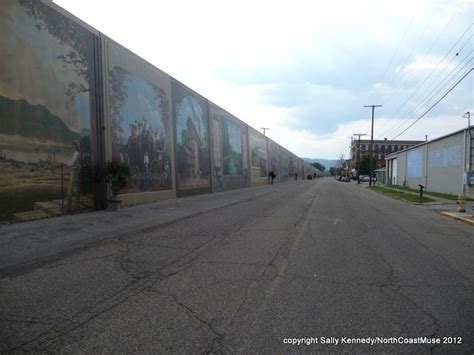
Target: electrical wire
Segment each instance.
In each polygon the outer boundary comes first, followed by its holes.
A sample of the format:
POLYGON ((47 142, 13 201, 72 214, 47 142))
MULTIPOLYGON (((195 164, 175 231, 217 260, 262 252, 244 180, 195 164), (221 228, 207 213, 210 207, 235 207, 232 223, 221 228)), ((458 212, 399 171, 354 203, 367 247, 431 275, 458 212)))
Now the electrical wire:
POLYGON ((464 59, 439 82, 437 86, 436 86, 421 100, 419 104, 415 105, 410 109, 409 108, 402 117, 406 117, 400 122, 395 124, 396 125, 384 132, 384 136, 399 129, 407 121, 411 118, 412 114, 428 103, 446 86, 461 72, 463 72, 465 68, 469 66, 473 58, 468 55, 474 51, 471 51, 464 59), (454 75, 451 76, 452 73, 458 69, 460 65, 464 63, 466 58, 470 58, 463 67, 457 71, 454 75))
POLYGON ((435 107, 455 88, 474 70, 474 68, 472 68, 460 78, 443 96, 439 99, 429 108, 413 122, 406 128, 400 133, 393 138, 391 139, 393 140, 397 139, 400 136, 413 126, 415 124, 435 107))
MULTIPOLYGON (((397 114, 409 101, 421 88, 424 84, 431 76, 437 69, 446 59, 456 46, 468 32, 474 24, 474 23, 471 23, 462 34, 441 60, 440 60, 436 66, 423 81, 419 84, 417 86, 408 98, 400 105, 396 111, 392 116, 392 118, 395 118, 397 114)), ((460 49, 458 49, 456 54, 446 65, 445 69, 439 72, 437 76, 434 78, 433 82, 437 81, 436 80, 446 68, 448 68, 451 63, 455 60, 465 47, 469 43, 473 36, 471 35, 460 49)), ((381 136, 384 136, 391 131, 393 131, 395 127, 398 128, 399 124, 396 123, 393 127, 385 131, 381 136)), ((428 85, 424 90, 420 96, 424 94, 429 87, 428 85)))
MULTIPOLYGON (((423 56, 422 60, 424 59, 430 54, 434 47, 438 42, 442 35, 457 15, 460 9, 463 5, 462 1, 460 5, 459 5, 454 13, 448 21, 444 26, 440 33, 438 34, 437 38, 433 41, 425 55, 423 56)), ((393 91, 392 92, 388 99, 382 104, 386 106, 393 96, 400 91, 400 90, 408 80, 413 73, 412 71, 409 76, 405 78, 403 82, 393 91)), ((413 53, 413 51, 412 50, 410 54, 409 54, 401 67, 402 69, 411 57, 413 53)), ((404 77, 409 73, 406 73, 402 76, 404 77)))

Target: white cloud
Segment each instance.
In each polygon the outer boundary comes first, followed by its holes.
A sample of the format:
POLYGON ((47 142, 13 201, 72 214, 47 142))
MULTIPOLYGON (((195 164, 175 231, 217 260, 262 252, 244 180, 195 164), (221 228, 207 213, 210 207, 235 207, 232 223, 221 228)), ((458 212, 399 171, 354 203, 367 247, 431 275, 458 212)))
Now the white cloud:
POLYGON ((444 58, 429 56, 431 57, 427 57, 417 58, 406 66, 403 70, 407 72, 416 71, 428 71, 426 70, 432 71, 433 69, 448 70, 453 69, 455 66, 449 58, 444 58))

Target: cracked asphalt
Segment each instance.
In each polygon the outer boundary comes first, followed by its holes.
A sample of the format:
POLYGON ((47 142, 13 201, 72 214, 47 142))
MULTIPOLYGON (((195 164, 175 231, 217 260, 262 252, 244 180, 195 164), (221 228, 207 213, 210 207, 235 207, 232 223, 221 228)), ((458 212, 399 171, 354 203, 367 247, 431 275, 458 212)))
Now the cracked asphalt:
POLYGON ((84 226, 75 226, 74 216, 68 218, 68 231, 61 242, 61 228, 52 234, 50 249, 40 227, 63 223, 65 219, 5 227, 0 231, 12 253, 0 265, 0 352, 96 353, 100 352, 199 353, 280 353, 297 352, 320 353, 440 353, 473 354, 474 348, 474 227, 441 216, 425 207, 407 204, 354 185, 327 179, 291 182, 204 196, 127 209, 119 212, 133 217, 110 224, 110 213, 75 216, 84 226), (378 337, 432 338, 462 337, 462 344, 411 344, 398 345, 332 344, 290 345, 282 343, 284 338, 325 337, 378 337), (185 206, 188 200, 188 212, 163 224, 144 223, 140 216, 166 215, 174 202, 185 206), (27 248, 27 240, 34 240, 35 248, 27 248), (94 240, 92 230, 99 230, 101 235, 94 240), (200 202, 213 208, 199 210, 200 202), (24 234, 31 237, 15 244, 24 234), (71 241, 75 234, 82 242, 71 241), (85 226, 89 218, 92 227, 85 226))

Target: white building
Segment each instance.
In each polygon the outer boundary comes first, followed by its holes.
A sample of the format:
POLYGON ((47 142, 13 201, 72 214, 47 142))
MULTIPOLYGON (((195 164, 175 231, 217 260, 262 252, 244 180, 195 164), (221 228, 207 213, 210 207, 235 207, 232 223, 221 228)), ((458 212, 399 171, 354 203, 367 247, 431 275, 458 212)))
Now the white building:
POLYGON ((458 195, 463 194, 468 197, 474 198, 474 127, 463 129, 427 142, 419 144, 386 156, 387 184, 404 186, 417 189, 420 183, 429 191, 453 194, 458 195))

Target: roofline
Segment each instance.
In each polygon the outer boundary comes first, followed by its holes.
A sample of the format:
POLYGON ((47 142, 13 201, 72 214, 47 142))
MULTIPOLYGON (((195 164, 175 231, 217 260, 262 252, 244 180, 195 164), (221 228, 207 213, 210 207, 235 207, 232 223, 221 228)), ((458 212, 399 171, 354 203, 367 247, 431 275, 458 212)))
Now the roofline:
POLYGON ((468 127, 470 128, 464 128, 445 135, 436 138, 432 140, 426 141, 421 143, 399 151, 389 154, 385 156, 385 160, 387 160, 392 156, 400 153, 406 151, 420 147, 424 145, 444 139, 458 134, 462 132, 466 132, 469 130, 473 131, 474 127, 472 126, 468 127))

